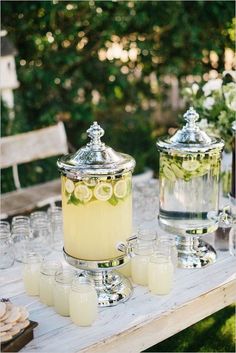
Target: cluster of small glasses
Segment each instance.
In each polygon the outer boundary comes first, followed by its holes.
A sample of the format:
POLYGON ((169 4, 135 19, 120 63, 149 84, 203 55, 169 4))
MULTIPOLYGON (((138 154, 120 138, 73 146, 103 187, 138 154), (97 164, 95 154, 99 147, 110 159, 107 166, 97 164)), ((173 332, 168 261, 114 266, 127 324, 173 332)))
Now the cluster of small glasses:
POLYGON ((23 280, 26 293, 31 296, 39 296, 41 302, 48 306, 54 306, 55 311, 62 316, 69 316, 74 323, 80 326, 89 326, 96 320, 98 313, 98 303, 97 294, 93 284, 89 279, 83 276, 79 275, 79 273, 69 268, 63 268, 61 263, 59 261, 44 259, 39 255, 34 253, 29 253, 24 257, 23 264, 23 280))
POLYGON ((144 225, 149 222, 156 221, 158 212, 158 185, 156 179, 151 179, 147 181, 142 183, 135 182, 133 186, 133 204, 134 226, 140 225, 140 224, 144 225))
POLYGON ((21 216, 21 215, 13 217, 11 224, 6 221, 0 221, 0 269, 5 269, 12 266, 15 260, 21 262, 22 262, 25 253, 31 251, 44 256, 48 255, 52 250, 61 250, 63 245, 62 208, 57 206, 48 208, 47 212, 43 211, 39 211, 31 213, 30 216, 21 216))
POLYGON ((156 232, 150 229, 140 227, 140 228, 137 232, 137 239, 133 242, 132 249, 132 255, 130 263, 127 267, 119 271, 125 275, 131 276, 133 282, 139 285, 148 286, 149 290, 154 294, 161 295, 166 295, 171 291, 173 284, 173 279, 174 271, 177 266, 178 257, 177 250, 175 243, 175 239, 162 236, 157 237, 156 232))

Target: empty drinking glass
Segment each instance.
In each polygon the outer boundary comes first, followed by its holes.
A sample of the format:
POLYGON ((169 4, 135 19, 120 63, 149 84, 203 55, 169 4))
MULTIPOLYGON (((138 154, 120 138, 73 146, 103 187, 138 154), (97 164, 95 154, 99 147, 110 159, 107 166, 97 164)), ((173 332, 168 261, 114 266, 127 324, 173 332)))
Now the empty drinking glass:
POLYGON ((32 233, 31 238, 31 248, 34 252, 38 253, 43 256, 44 256, 48 255, 51 251, 51 233, 50 224, 47 213, 43 211, 39 211, 31 213, 30 218, 31 229, 32 233))
POLYGON ((9 230, 10 232, 10 226, 9 222, 5 221, 0 221, 0 232, 3 230, 9 230))
POLYGON ((21 263, 26 252, 30 250, 30 238, 31 232, 29 222, 24 220, 18 220, 17 222, 15 221, 12 225, 12 238, 14 245, 15 259, 21 263))
POLYGON ((10 267, 13 265, 15 257, 14 255, 14 251, 12 242, 10 230, 5 226, 1 225, 0 228, 0 269, 5 269, 10 267))
POLYGON ((54 250, 61 251, 63 247, 63 225, 62 212, 62 208, 58 206, 53 206, 55 207, 50 207, 48 210, 48 214, 50 222, 51 228, 52 240, 51 238, 52 243, 51 244, 54 250))

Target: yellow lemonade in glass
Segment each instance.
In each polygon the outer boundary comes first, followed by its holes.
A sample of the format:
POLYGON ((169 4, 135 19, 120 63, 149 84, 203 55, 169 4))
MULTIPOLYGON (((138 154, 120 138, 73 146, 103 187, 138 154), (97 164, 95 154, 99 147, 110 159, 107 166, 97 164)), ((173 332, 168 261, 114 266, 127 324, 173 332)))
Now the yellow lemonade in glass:
POLYGON ((64 238, 64 247, 67 254, 76 258, 86 260, 104 260, 114 258, 122 254, 117 250, 117 243, 124 241, 131 235, 132 229, 132 202, 131 179, 131 172, 112 176, 87 177, 80 180, 72 180, 62 175, 62 202, 63 216, 64 238))

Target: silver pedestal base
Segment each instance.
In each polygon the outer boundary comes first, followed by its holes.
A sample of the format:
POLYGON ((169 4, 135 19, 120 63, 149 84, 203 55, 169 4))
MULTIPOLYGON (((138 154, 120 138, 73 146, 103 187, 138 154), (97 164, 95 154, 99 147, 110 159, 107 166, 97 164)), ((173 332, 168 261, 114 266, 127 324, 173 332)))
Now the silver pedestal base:
POLYGON ((217 256, 216 252, 212 246, 201 239, 195 237, 187 236, 188 237, 181 236, 177 236, 178 263, 178 268, 202 268, 214 263, 216 260, 217 256))
POLYGON ((117 305, 117 304, 125 301, 131 296, 132 292, 132 287, 131 282, 127 278, 113 270, 107 271, 98 272, 88 271, 83 271, 84 276, 88 276, 94 283, 97 292, 98 300, 98 305, 104 307, 117 305))
POLYGON ((130 281, 125 277, 116 271, 114 270, 123 266, 129 262, 129 257, 127 254, 123 254, 117 258, 100 261, 99 260, 95 261, 89 260, 78 259, 70 255, 63 249, 64 256, 66 261, 71 265, 79 269, 83 270, 83 275, 87 277, 94 282, 95 287, 97 292, 98 300, 98 305, 103 307, 108 306, 114 306, 121 302, 125 301, 131 296, 132 292, 132 286, 130 281))

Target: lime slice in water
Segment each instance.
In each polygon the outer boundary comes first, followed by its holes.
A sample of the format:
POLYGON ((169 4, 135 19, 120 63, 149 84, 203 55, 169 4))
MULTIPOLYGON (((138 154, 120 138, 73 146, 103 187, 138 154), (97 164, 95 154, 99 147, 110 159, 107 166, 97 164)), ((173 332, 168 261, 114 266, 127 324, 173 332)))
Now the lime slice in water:
POLYGON ((106 201, 110 199, 112 195, 113 191, 112 189, 112 185, 108 183, 104 182, 97 184, 94 190, 94 195, 98 200, 102 201, 106 201))
POLYGON ((65 188, 68 193, 72 193, 73 192, 75 187, 73 181, 69 179, 67 179, 65 183, 65 188))
POLYGON ((176 177, 182 179, 184 178, 184 172, 175 164, 171 164, 171 167, 176 177))
POLYGON ((185 171, 191 171, 189 172, 196 170, 198 167, 199 169, 200 163, 198 161, 194 160, 186 160, 188 161, 183 161, 182 165, 183 169, 187 170, 185 171))
POLYGON ((163 167, 163 172, 166 178, 170 180, 171 181, 176 181, 176 177, 173 171, 166 165, 163 167))
POLYGON ((121 180, 117 182, 116 183, 114 187, 114 195, 118 198, 124 198, 126 196, 127 192, 127 184, 125 180, 121 180))
POLYGON ((75 198, 83 202, 88 202, 92 197, 92 192, 87 186, 82 184, 77 184, 74 191, 75 198))

